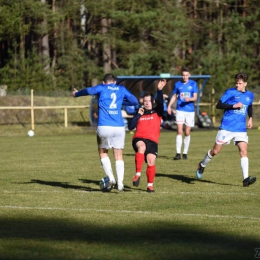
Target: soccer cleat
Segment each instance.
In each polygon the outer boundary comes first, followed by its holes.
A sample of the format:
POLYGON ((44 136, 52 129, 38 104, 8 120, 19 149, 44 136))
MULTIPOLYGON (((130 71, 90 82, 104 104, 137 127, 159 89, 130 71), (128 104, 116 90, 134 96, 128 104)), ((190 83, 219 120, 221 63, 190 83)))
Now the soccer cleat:
POLYGON ((252 184, 256 181, 256 177, 249 177, 251 176, 247 177, 247 178, 243 180, 243 186, 246 187, 247 187, 252 184))
POLYGON ((139 185, 140 180, 140 176, 139 175, 135 175, 133 181, 133 186, 134 186, 138 187, 139 185))
POLYGON ((202 179, 202 177, 205 167, 204 167, 200 164, 203 162, 200 162, 197 169, 196 174, 196 175, 198 179, 202 179))
POLYGON ((180 160, 181 158, 181 156, 178 152, 175 157, 172 159, 176 160, 180 160))
POLYGON ((150 193, 155 192, 153 186, 148 186, 147 188, 147 192, 150 193))
POLYGON ((182 160, 183 159, 187 160, 188 159, 187 154, 183 154, 182 156, 182 160))

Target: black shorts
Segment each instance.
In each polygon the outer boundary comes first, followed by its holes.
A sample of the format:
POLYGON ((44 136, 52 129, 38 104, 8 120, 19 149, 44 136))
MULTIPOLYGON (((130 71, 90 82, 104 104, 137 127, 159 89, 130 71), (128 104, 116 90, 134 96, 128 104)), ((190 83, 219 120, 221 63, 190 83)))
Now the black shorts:
POLYGON ((136 146, 136 144, 138 141, 142 141, 146 144, 145 157, 146 159, 146 155, 149 154, 154 154, 157 158, 158 152, 158 144, 155 142, 148 139, 140 138, 134 138, 132 142, 133 149, 136 151, 134 152, 138 152, 138 150, 136 146))

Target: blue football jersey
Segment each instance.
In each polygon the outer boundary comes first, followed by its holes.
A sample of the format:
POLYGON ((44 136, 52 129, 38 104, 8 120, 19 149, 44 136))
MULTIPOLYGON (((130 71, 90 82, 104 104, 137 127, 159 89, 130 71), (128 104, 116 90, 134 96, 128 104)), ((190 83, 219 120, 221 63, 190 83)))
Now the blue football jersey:
POLYGON ((254 98, 254 94, 250 91, 246 90, 245 92, 241 92, 236 89, 236 87, 228 89, 228 90, 224 93, 220 99, 221 102, 226 104, 233 105, 239 102, 243 104, 242 108, 233 110, 225 110, 224 113, 219 129, 235 132, 246 132, 246 119, 248 111, 248 106, 252 105, 254 98))
POLYGON ((176 110, 188 112, 194 112, 194 101, 187 102, 186 103, 185 98, 188 97, 192 98, 194 95, 194 93, 198 93, 198 87, 196 82, 192 80, 189 80, 188 82, 184 84, 182 81, 179 81, 175 83, 175 87, 172 93, 177 95, 177 105, 176 110))
POLYGON ((75 97, 86 95, 98 95, 98 126, 111 126, 122 127, 125 125, 123 119, 121 109, 122 105, 125 100, 130 102, 130 104, 137 105, 138 101, 136 97, 132 94, 123 86, 118 85, 111 83, 109 84, 101 84, 94 87, 90 87, 82 90, 76 93, 75 97))

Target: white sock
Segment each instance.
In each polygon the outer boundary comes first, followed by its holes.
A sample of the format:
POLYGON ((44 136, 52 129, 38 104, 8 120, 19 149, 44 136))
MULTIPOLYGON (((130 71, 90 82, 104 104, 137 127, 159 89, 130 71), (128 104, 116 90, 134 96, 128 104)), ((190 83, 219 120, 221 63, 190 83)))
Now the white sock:
POLYGON ((179 155, 181 153, 182 139, 182 135, 177 135, 176 138, 176 151, 179 155))
POLYGON ((136 172, 136 174, 134 175, 141 176, 141 172, 136 172))
POLYGON ((117 160, 115 163, 116 170, 117 176, 118 185, 123 185, 124 175, 124 161, 122 160, 117 160))
POLYGON ((114 179, 113 171, 111 165, 111 163, 109 157, 105 157, 101 159, 102 166, 105 172, 105 173, 109 178, 111 182, 115 182, 115 177, 114 179))
POLYGON ((249 162, 248 157, 241 157, 241 164, 242 172, 243 180, 247 178, 248 178, 249 174, 249 162))
POLYGON ((203 160, 202 163, 201 163, 203 167, 207 167, 205 166, 211 161, 212 157, 210 153, 210 150, 209 150, 203 160))
POLYGON ((147 187, 148 186, 152 186, 153 188, 153 183, 148 183, 147 187))
POLYGON ((188 152, 189 147, 190 143, 190 134, 189 136, 185 136, 184 139, 184 147, 183 154, 187 154, 188 152))

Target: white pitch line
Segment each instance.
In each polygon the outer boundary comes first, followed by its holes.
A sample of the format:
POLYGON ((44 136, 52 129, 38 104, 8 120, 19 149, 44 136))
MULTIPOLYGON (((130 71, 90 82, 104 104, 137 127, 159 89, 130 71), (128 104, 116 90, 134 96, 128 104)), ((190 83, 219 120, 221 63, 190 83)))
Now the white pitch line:
POLYGON ((241 216, 233 215, 235 216, 225 215, 212 215, 208 214, 188 213, 169 213, 169 214, 161 212, 144 211, 140 211, 120 210, 106 210, 102 209, 102 210, 95 209, 91 209, 71 208, 62 208, 42 207, 35 207, 7 205, 0 205, 0 208, 12 209, 17 210, 50 210, 55 211, 53 210, 60 211, 84 211, 99 212, 114 213, 141 214, 162 215, 175 216, 194 217, 198 217, 217 218, 236 219, 240 219, 259 220, 260 222, 260 217, 245 216, 241 216))
MULTIPOLYGON (((242 192, 244 193, 236 192, 180 192, 176 192, 172 191, 174 192, 156 192, 156 194, 170 194, 193 195, 212 195, 210 194, 217 195, 237 195, 242 196, 247 195, 254 196, 258 196, 258 194, 252 193, 242 192)), ((1 190, 0 193, 14 193, 12 194, 19 193, 67 193, 67 189, 66 191, 59 190, 45 191, 41 190, 29 191, 15 191, 1 190)), ((79 193, 101 193, 101 191, 95 191, 77 190, 72 190, 72 192, 79 193)), ((126 193, 122 192, 122 194, 137 194, 144 193, 144 191, 131 191, 131 193, 126 193)), ((108 194, 114 194, 114 192, 110 192, 112 193, 105 193, 108 194)))

